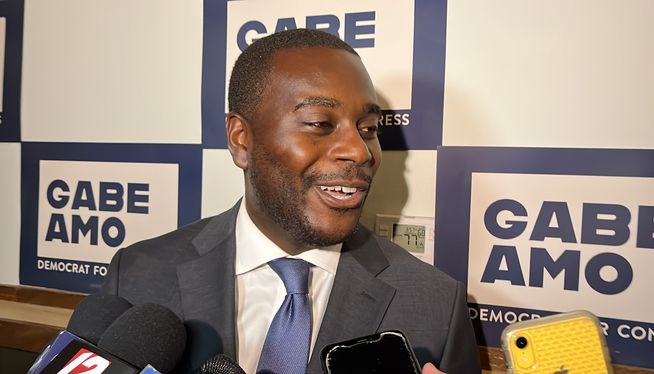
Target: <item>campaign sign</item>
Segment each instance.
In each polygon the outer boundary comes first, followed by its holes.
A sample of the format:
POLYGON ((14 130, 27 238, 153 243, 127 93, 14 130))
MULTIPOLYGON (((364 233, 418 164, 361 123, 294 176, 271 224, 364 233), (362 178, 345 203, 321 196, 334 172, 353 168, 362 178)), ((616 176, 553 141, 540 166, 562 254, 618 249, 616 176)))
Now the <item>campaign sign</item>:
POLYGON ((19 123, 21 73, 23 24, 23 9, 24 5, 22 0, 5 0, 0 2, 0 141, 20 141, 20 127, 19 123))
POLYGON ((219 8, 218 2, 205 2, 204 64, 203 79, 203 144, 212 147, 225 147, 225 137, 221 130, 227 108, 227 90, 232 68, 240 53, 255 40, 279 31, 298 28, 317 29, 334 34, 352 46, 362 58, 377 90, 383 114, 380 119, 382 147, 387 150, 425 149, 432 150, 441 143, 444 76, 446 1, 379 1, 367 0, 355 2, 340 0, 327 3, 315 0, 311 1, 285 0, 272 3, 253 1, 225 1, 226 11, 219 8), (222 67, 221 77, 216 75, 216 70, 222 67), (226 30, 215 27, 226 23, 226 30), (225 103, 223 108, 216 106, 220 102, 225 103))
MULTIPOLYGON (((106 263, 110 261, 116 248, 135 242, 137 238, 152 237, 160 233, 174 230, 177 226, 177 205, 167 203, 177 200, 178 165, 174 164, 41 160, 39 164, 38 258, 54 258, 106 263), (89 247, 95 248, 89 252, 89 247)), ((42 262, 49 263, 39 259, 39 269, 42 262)))
POLYGON ((500 332, 508 324, 555 313, 582 309, 590 311, 599 317, 614 363, 654 368, 654 300, 650 297, 654 276, 651 269, 654 261, 654 151, 624 150, 489 148, 443 147, 439 149, 437 177, 436 265, 467 284, 470 313, 481 345, 499 345, 500 332))
POLYGON ((85 292, 97 290, 107 272, 107 266, 118 249, 139 241, 166 233, 199 218, 200 179, 199 168, 200 147, 113 145, 106 144, 88 145, 70 145, 25 143, 23 150, 23 215, 20 276, 21 283, 85 292), (96 155, 105 155, 103 160, 96 155))

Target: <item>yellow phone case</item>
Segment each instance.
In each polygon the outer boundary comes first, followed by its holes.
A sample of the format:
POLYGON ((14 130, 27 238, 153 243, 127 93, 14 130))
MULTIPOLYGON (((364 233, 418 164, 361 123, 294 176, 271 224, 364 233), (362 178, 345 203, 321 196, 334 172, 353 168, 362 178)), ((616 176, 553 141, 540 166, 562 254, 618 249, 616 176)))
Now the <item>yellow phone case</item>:
POLYGON ((521 374, 580 374, 587 373, 592 374, 613 373, 607 346, 599 324, 599 320, 592 313, 585 311, 574 311, 515 323, 506 327, 502 334, 502 347, 504 351, 508 373, 521 374))

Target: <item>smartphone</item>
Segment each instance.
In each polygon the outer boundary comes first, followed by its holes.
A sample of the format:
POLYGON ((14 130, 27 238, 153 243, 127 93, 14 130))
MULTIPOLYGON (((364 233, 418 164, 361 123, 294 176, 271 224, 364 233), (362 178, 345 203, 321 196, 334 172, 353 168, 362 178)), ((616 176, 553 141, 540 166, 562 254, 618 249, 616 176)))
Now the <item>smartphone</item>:
POLYGON ((508 369, 507 373, 520 374, 538 374, 542 373, 553 374, 575 374, 590 373, 594 374, 613 373, 608 348, 597 317, 587 311, 573 311, 535 319, 518 322, 508 326, 502 331, 502 346, 505 356, 505 361, 508 369))
POLYGON ((421 370, 412 348, 407 338, 401 331, 392 330, 325 346, 321 352, 323 372, 327 374, 342 374, 346 373, 369 374, 420 374, 421 370))

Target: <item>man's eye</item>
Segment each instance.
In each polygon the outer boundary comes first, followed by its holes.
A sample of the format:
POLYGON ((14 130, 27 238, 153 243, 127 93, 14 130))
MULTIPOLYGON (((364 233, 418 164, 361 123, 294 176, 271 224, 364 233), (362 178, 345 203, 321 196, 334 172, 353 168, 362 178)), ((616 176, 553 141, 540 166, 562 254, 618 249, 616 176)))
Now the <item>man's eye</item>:
POLYGON ((371 125, 369 126, 364 126, 360 127, 359 131, 363 134, 367 136, 375 136, 379 134, 381 132, 379 127, 376 125, 371 125))
POLYGON ((331 125, 329 122, 323 121, 316 121, 314 122, 304 122, 304 124, 308 126, 313 127, 320 129, 326 129, 331 127, 331 125))

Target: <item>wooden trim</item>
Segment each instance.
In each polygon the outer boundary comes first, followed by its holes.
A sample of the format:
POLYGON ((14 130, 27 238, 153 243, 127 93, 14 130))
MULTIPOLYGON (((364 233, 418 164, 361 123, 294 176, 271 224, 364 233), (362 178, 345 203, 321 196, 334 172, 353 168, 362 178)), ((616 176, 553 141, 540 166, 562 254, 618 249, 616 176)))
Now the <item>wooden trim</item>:
MULTIPOLYGON (((31 352, 40 352, 59 332, 61 328, 53 326, 24 321, 19 321, 0 318, 0 347, 8 347, 31 352)), ((64 308, 73 310, 86 294, 37 287, 0 285, 0 299, 22 303, 64 308)), ((501 348, 479 346, 478 350, 483 369, 499 373, 505 372, 504 356, 501 348)), ((654 370, 614 365, 614 374, 654 374, 654 370)))
MULTIPOLYGON (((501 348, 491 347, 485 347, 479 346, 478 348, 482 366, 482 369, 492 371, 495 373, 502 373, 506 372, 506 368, 504 360, 504 355, 501 348)), ((654 373, 654 370, 618 365, 613 365, 614 374, 650 374, 654 373)))
POLYGON ((71 309, 75 309, 78 304, 87 294, 70 292, 66 291, 28 286, 21 286, 0 285, 0 300, 14 301, 24 303, 71 309))
POLYGON ((18 321, 6 319, 0 319, 0 347, 7 347, 35 353, 41 352, 45 347, 61 330, 61 328, 40 324, 22 321, 18 321))
POLYGON ((485 370, 499 371, 506 372, 506 367, 504 361, 504 356, 502 350, 498 348, 482 346, 478 346, 479 354, 482 368, 485 370))

